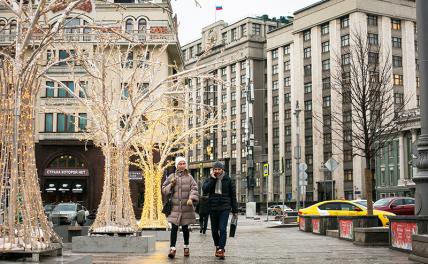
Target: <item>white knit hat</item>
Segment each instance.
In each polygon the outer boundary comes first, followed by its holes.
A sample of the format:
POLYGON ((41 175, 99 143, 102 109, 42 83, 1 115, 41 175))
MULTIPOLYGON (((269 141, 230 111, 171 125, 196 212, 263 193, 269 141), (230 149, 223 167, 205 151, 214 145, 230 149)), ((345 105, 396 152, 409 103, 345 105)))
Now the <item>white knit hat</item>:
POLYGON ((177 168, 178 167, 178 163, 182 161, 184 161, 186 164, 186 169, 187 167, 187 163, 185 158, 180 156, 178 156, 177 158, 176 156, 175 163, 175 167, 177 168))

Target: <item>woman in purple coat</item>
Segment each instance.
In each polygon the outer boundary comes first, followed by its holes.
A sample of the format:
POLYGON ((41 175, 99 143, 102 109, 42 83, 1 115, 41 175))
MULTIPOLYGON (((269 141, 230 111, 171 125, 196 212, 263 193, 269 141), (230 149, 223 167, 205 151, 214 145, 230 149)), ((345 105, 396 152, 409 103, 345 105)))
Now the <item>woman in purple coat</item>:
POLYGON ((196 218, 193 204, 198 203, 198 189, 197 184, 187 169, 187 161, 182 157, 177 157, 175 161, 176 172, 170 175, 162 185, 162 194, 167 195, 173 192, 172 203, 173 204, 171 213, 168 217, 168 222, 172 225, 170 241, 170 248, 168 256, 170 258, 174 258, 176 253, 176 246, 177 234, 179 226, 182 226, 184 241, 184 257, 190 257, 189 244, 189 232, 188 225, 196 223, 196 218))

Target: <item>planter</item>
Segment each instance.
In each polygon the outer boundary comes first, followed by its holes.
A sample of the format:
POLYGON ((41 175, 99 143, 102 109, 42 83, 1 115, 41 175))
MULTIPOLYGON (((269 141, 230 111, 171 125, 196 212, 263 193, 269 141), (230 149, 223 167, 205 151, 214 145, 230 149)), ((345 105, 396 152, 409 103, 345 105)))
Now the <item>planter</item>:
POLYGON ((338 219, 339 238, 345 240, 354 241, 354 228, 377 227, 378 225, 378 217, 376 216, 339 216, 338 219))
POLYGON ((389 218, 390 242, 389 244, 391 249, 407 252, 411 252, 413 248, 412 243, 412 235, 428 234, 428 217, 408 216, 391 216, 389 218))
POLYGON ((335 216, 312 216, 311 225, 312 223, 312 233, 322 235, 326 235, 328 229, 329 230, 337 230, 338 226, 337 217, 335 216))
POLYGON ((299 230, 301 231, 308 232, 312 232, 312 221, 311 223, 312 216, 308 215, 303 215, 305 216, 299 216, 299 230))
POLYGON ((412 235, 412 253, 409 257, 409 259, 415 261, 423 263, 428 263, 428 235, 412 235))
POLYGON ((389 228, 387 227, 371 227, 369 228, 354 228, 354 242, 352 242, 356 245, 363 246, 389 246, 389 228))

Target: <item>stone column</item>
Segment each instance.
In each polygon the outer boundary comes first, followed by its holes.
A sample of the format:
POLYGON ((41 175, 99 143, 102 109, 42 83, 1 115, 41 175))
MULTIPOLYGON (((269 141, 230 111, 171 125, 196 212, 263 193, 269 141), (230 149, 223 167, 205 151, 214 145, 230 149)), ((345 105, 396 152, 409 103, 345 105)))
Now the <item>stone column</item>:
POLYGON ((273 120, 273 116, 272 103, 273 105, 272 96, 272 52, 268 50, 267 55, 267 103, 268 125, 268 162, 269 166, 268 187, 268 194, 267 192, 268 201, 272 201, 273 199, 273 159, 273 132, 272 128, 273 120))
POLYGON ((398 186, 404 186, 406 183, 406 179, 408 178, 407 167, 407 150, 404 133, 400 133, 399 138, 399 150, 398 148, 399 154, 399 159, 400 171, 399 175, 398 186))

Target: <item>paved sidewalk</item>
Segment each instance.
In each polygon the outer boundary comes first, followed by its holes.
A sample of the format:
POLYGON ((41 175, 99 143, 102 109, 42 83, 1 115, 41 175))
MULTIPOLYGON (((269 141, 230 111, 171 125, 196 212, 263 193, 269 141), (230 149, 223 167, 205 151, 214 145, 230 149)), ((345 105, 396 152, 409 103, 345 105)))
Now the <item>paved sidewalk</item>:
POLYGON ((395 251, 382 247, 369 248, 356 246, 349 242, 330 237, 320 236, 302 232, 295 228, 268 228, 273 222, 265 223, 263 216, 261 221, 248 220, 240 218, 238 225, 237 233, 235 238, 228 238, 226 249, 226 258, 223 262, 214 256, 214 248, 209 229, 206 235, 201 235, 197 229, 190 234, 190 251, 191 255, 188 259, 183 257, 183 246, 181 233, 177 245, 177 255, 175 259, 171 260, 167 258, 169 243, 159 241, 156 245, 156 252, 140 256, 118 255, 94 255, 94 263, 133 263, 137 264, 144 263, 152 264, 163 263, 229 263, 243 264, 274 263, 308 263, 312 264, 319 263, 368 263, 372 264, 383 263, 398 263, 403 264, 416 262, 409 261, 407 254, 395 251))

